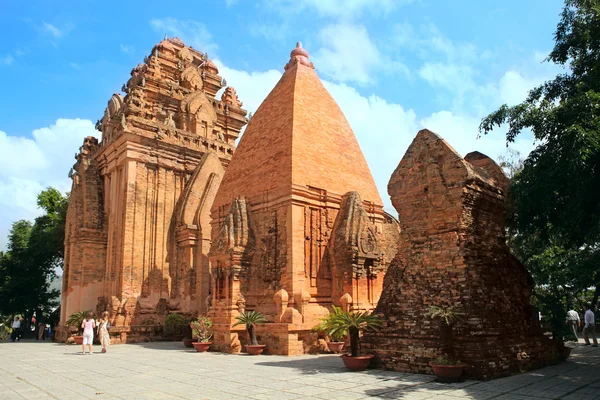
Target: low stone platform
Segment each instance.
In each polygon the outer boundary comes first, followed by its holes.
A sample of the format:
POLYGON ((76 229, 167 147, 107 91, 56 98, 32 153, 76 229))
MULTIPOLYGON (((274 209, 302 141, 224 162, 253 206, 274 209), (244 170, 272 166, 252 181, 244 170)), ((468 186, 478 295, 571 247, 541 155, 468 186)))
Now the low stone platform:
POLYGON ((0 400, 25 399, 221 399, 345 399, 434 399, 438 400, 477 399, 564 399, 585 400, 600 399, 600 349, 578 345, 568 362, 528 373, 491 381, 468 381, 452 385, 435 383, 433 376, 373 370, 362 373, 347 373, 338 357, 333 355, 286 357, 282 356, 253 356, 216 353, 198 353, 184 349, 180 343, 153 343, 112 346, 107 354, 100 354, 98 345, 94 355, 80 355, 80 346, 30 341, 20 343, 0 342, 0 400))

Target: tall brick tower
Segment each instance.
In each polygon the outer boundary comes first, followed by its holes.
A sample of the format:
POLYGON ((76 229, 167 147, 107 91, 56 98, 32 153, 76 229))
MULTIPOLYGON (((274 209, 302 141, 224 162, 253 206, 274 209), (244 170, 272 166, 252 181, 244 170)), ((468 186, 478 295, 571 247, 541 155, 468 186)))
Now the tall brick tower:
POLYGON ((218 187, 235 149, 235 142, 248 119, 233 88, 227 87, 219 100, 214 97, 226 85, 209 57, 175 39, 165 39, 154 47, 150 55, 132 70, 130 79, 122 89, 126 96, 113 95, 97 128, 103 135, 100 143, 94 138, 86 138, 71 174, 73 185, 67 219, 61 321, 65 321, 72 312, 88 309, 110 312, 114 328, 111 333, 120 332, 120 340, 137 340, 161 323, 168 311, 192 314, 206 311, 206 300, 210 290, 208 254, 210 246, 210 208, 218 187))
POLYGON ((259 310, 272 322, 259 328, 259 336, 272 354, 302 354, 315 344, 317 338, 310 330, 334 303, 348 309, 372 309, 379 299, 386 263, 394 256, 394 246, 386 246, 385 236, 397 238, 398 228, 395 220, 383 212, 382 202, 366 162, 351 128, 337 104, 323 86, 305 49, 298 42, 280 80, 255 113, 226 172, 211 209, 213 242, 209 256, 212 270, 212 301, 210 313, 216 323, 215 343, 222 351, 240 351, 239 335, 244 335, 243 330, 230 327, 242 310, 259 310))

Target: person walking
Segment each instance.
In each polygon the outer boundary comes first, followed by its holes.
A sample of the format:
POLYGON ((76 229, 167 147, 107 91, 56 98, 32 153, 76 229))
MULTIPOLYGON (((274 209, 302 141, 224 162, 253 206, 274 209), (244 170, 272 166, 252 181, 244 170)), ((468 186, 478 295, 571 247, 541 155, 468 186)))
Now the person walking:
POLYGON ((580 324, 580 318, 578 313, 574 310, 572 305, 569 305, 569 310, 567 313, 567 317, 566 322, 571 329, 575 337, 575 339, 578 343, 578 340, 577 329, 580 324))
POLYGON ((37 331, 37 335, 36 340, 45 340, 45 334, 46 324, 40 319, 40 321, 38 325, 37 331))
POLYGON ((19 340, 23 338, 23 335, 25 331, 26 326, 25 321, 23 317, 21 317, 20 320, 20 327, 18 331, 19 339, 19 340))
POLYGON ((91 312, 88 312, 85 319, 80 327, 84 329, 83 336, 82 351, 85 356, 86 352, 86 344, 89 349, 89 354, 92 355, 93 353, 93 346, 94 330, 96 326, 91 312))
POLYGON ((110 329, 109 314, 107 311, 104 311, 101 319, 98 324, 98 331, 102 348, 102 353, 106 353, 107 349, 110 344, 110 336, 108 330, 110 329))
POLYGON ((11 340, 12 342, 19 341, 20 335, 21 323, 19 317, 15 317, 15 318, 12 324, 11 340))
POLYGON ((592 334, 591 335, 593 339, 593 347, 598 347, 598 343, 595 331, 595 317, 594 313, 591 309, 591 305, 587 304, 583 306, 585 310, 584 320, 585 324, 583 330, 583 334, 585 342, 585 345, 591 345, 588 335, 592 334))

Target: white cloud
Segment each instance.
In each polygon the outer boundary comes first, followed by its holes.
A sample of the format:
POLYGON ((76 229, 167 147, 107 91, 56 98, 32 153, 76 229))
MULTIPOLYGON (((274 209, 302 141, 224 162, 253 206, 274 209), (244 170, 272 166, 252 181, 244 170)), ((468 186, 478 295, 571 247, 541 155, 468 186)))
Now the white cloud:
POLYGON ((301 12, 307 10, 313 10, 321 17, 326 17, 346 19, 350 19, 360 17, 365 11, 374 14, 387 14, 397 7, 413 3, 415 0, 265 0, 266 5, 282 14, 292 14, 301 12))
POLYGON ((9 65, 13 63, 14 61, 14 57, 10 54, 7 55, 2 57, 0 57, 0 65, 9 65))
POLYGON ((468 65, 462 65, 449 63, 433 62, 427 62, 419 69, 419 76, 434 86, 442 87, 446 89, 458 92, 462 92, 473 87, 474 83, 472 79, 472 68, 468 65))
POLYGON ((53 186, 63 192, 70 190, 70 181, 67 176, 70 169, 75 161, 73 157, 78 150, 86 136, 94 136, 98 134, 90 120, 74 119, 58 119, 54 125, 34 130, 31 137, 11 136, 0 130, 0 250, 5 248, 7 235, 12 223, 19 219, 32 219, 40 214, 36 202, 37 194, 46 187, 53 186))
POLYGON ((397 61, 393 62, 382 55, 376 44, 372 41, 365 27, 361 25, 344 23, 328 25, 318 33, 319 40, 323 47, 317 50, 311 58, 317 69, 332 79, 339 82, 355 82, 359 84, 366 84, 374 81, 372 74, 374 70, 382 70, 388 72, 400 71, 404 74, 408 74, 408 69, 401 63, 397 61))
POLYGON ((278 24, 253 21, 248 26, 249 33, 254 37, 261 37, 267 40, 272 41, 278 41, 282 42, 285 38, 288 27, 287 23, 278 24))
POLYGON ((131 53, 133 51, 133 47, 132 46, 128 46, 123 44, 120 45, 120 50, 124 53, 131 53))
POLYGON ((46 22, 42 22, 41 31, 46 34, 51 36, 55 39, 59 39, 67 35, 74 27, 74 26, 70 24, 66 24, 60 27, 46 22))
POLYGON ((43 30, 45 31, 55 38, 59 38, 63 36, 64 32, 55 26, 49 23, 43 22, 43 30))
MULTIPOLYGON (((258 107, 274 87, 279 80, 282 74, 276 70, 270 70, 263 72, 252 72, 242 71, 226 67, 218 58, 215 63, 219 69, 219 74, 226 78, 228 86, 234 87, 239 98, 243 103, 243 108, 250 112, 254 113, 258 107)), ((220 93, 216 95, 219 99, 220 93)))
POLYGON ((170 36, 178 37, 188 45, 190 45, 202 52, 208 52, 209 55, 215 53, 218 48, 217 44, 212 40, 212 36, 203 24, 193 20, 179 20, 175 18, 167 17, 169 18, 155 19, 150 20, 150 24, 154 31, 160 34, 167 34, 170 36))

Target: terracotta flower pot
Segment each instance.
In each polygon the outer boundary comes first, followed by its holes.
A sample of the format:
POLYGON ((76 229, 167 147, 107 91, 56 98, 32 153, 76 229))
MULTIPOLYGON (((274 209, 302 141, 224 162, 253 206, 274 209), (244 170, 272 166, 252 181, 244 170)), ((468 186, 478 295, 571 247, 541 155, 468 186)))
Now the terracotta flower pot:
POLYGON ((347 369, 351 371, 362 371, 366 369, 369 365, 374 355, 367 355, 355 357, 345 354, 344 353, 341 357, 347 369))
POLYGON ((329 350, 334 353, 341 353, 345 344, 344 342, 326 342, 327 345, 329 350))
POLYGON ((191 348, 195 347, 193 345, 193 340, 191 339, 185 339, 184 338, 183 343, 186 348, 191 348))
POLYGON ((463 374, 464 369, 466 366, 466 364, 444 365, 435 364, 430 362, 429 364, 432 368, 436 377, 437 377, 440 382, 450 383, 459 381, 463 374))
POLYGON ((79 345, 83 344, 83 336, 81 335, 76 335, 73 337, 74 339, 75 344, 79 345))
POLYGON ((210 347, 212 343, 213 342, 193 342, 192 344, 194 348, 195 348, 197 352, 207 352, 210 347))
POLYGON ((246 348, 246 352, 251 355, 258 355, 262 354, 264 349, 266 345, 246 345, 245 348, 246 348))

